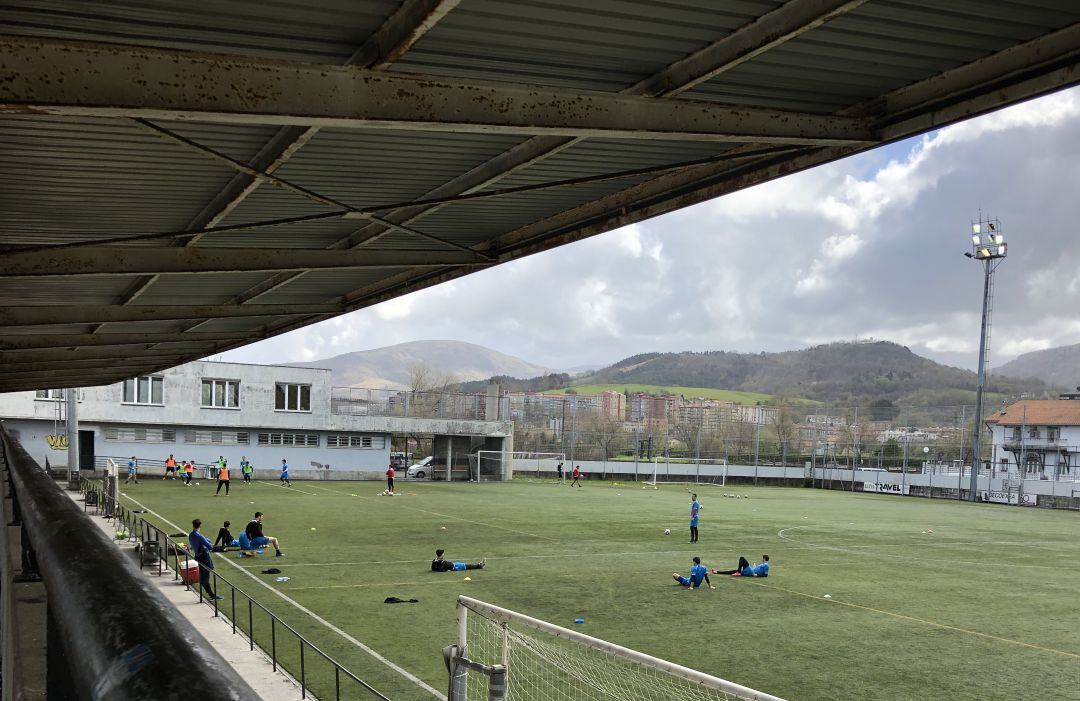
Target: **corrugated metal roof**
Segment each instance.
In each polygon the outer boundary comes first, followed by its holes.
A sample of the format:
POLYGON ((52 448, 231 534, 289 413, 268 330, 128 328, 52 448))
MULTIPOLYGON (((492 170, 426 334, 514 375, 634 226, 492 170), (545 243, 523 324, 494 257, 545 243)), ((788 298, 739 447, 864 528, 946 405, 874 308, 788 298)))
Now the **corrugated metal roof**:
POLYGON ((874 0, 827 24, 771 50, 724 73, 687 93, 684 97, 771 108, 828 113, 862 102, 882 93, 972 61, 1080 20, 1080 4, 1070 0, 1049 0, 1045 2, 987 2, 983 0, 916 1, 904 0, 874 0))
POLYGON ((120 43, 257 56, 321 63, 342 63, 400 6, 400 1, 386 0, 328 0, 294 1, 232 0, 216 2, 194 3, 183 0, 158 0, 148 3, 119 0, 96 0, 92 3, 75 0, 24 0, 16 3, 0 3, 0 26, 8 34, 120 43))
MULTIPOLYGON (((181 237, 171 235, 200 220, 228 226, 326 214, 333 206, 267 183, 242 188, 252 177, 127 119, 0 114, 0 245, 52 244, 130 235, 157 235, 125 246, 156 249, 152 266, 216 254, 208 249, 336 249, 346 240, 373 250, 454 251, 453 245, 474 246, 509 258, 582 237, 838 156, 839 151, 802 146, 797 154, 614 177, 618 173, 716 158, 739 144, 710 141, 680 141, 454 132, 453 117, 443 131, 325 128, 300 138, 303 128, 214 122, 200 113, 194 119, 154 121, 179 136, 242 162, 277 169, 274 176, 351 207, 365 208, 430 196, 536 185, 589 176, 606 180, 380 213, 450 245, 360 219, 327 219, 181 237), (528 226, 523 242, 506 235, 528 226)), ((830 114, 935 76, 1080 23, 1080 6, 1073 0, 870 0, 817 27, 812 14, 798 15, 812 27, 776 27, 807 8, 825 8, 828 3, 783 3, 778 0, 597 0, 464 0, 443 14, 386 23, 402 2, 228 0, 216 3, 27 0, 0 4, 0 25, 6 33, 341 65, 378 31, 382 53, 370 64, 393 71, 614 93, 689 63, 682 59, 711 46, 735 63, 712 67, 698 54, 694 72, 680 76, 696 86, 675 98, 830 114), (744 51, 755 42, 773 42, 744 61, 724 47, 731 35, 744 51)), ((0 312, 28 305, 215 305, 237 300, 264 305, 320 304, 345 298, 355 307, 386 296, 381 289, 393 277, 393 293, 464 273, 466 268, 370 269, 140 275, 121 273, 98 277, 0 278, 0 312)), ((925 118, 911 134, 967 116, 949 109, 980 99, 973 111, 1006 104, 1079 80, 1060 68, 1076 67, 1080 48, 1058 38, 1051 54, 1030 53, 1030 69, 1000 61, 1000 73, 907 106, 925 118)), ((150 330, 265 334, 299 317, 285 311, 258 317, 51 325, 49 332, 150 330)), ((34 332, 32 327, 0 326, 0 334, 34 332)), ((207 352, 227 346, 207 341, 207 352)))
POLYGON ((660 3, 649 0, 605 0, 601 2, 581 2, 577 0, 521 0, 514 3, 496 0, 466 0, 414 46, 392 69, 396 71, 412 71, 485 80, 500 80, 618 92, 783 3, 774 1, 733 1, 695 0, 691 2, 660 3))

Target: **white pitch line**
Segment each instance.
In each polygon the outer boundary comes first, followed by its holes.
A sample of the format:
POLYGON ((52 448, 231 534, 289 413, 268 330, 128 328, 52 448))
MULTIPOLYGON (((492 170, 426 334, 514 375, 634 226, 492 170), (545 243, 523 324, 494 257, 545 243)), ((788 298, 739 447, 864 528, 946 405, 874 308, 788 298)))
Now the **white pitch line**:
MULTIPOLYGON (((279 488, 290 491, 297 492, 313 496, 319 496, 313 492, 309 492, 293 487, 283 487, 283 486, 279 488)), ((274 489, 274 487, 261 481, 255 483, 274 489)))
MULTIPOLYGON (((274 588, 244 568, 226 558, 221 558, 226 562, 299 610, 356 646, 369 655, 442 701, 447 701, 446 695, 437 690, 412 673, 388 659, 370 647, 277 589, 274 588)), ((146 505, 127 495, 123 495, 148 513, 152 514, 170 526, 178 531, 184 530, 161 515, 151 510, 146 505)))

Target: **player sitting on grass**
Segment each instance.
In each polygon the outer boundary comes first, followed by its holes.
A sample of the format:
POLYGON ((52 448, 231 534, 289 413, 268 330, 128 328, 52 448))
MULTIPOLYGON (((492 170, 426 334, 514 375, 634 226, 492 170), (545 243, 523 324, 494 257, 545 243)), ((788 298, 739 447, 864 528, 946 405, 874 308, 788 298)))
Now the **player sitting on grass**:
POLYGON ((720 571, 714 568, 712 574, 725 574, 734 576, 755 577, 768 577, 769 569, 769 556, 765 553, 762 557, 762 562, 753 567, 745 557, 740 556, 737 569, 720 571))
POLYGON ((691 568, 689 577, 684 577, 675 571, 673 575, 674 580, 682 586, 689 589, 696 589, 700 587, 703 581, 708 585, 710 589, 716 589, 711 583, 708 576, 708 570, 705 566, 701 565, 700 557, 695 556, 693 559, 693 564, 691 568))
POLYGON ((222 528, 220 528, 216 539, 213 544, 213 552, 224 552, 226 548, 239 546, 239 541, 234 538, 229 529, 231 524, 230 521, 225 521, 222 528))
POLYGON ((279 547, 279 542, 277 538, 264 536, 262 526, 263 512, 255 512, 253 520, 248 523, 240 539, 241 557, 255 557, 255 549, 263 547, 268 544, 274 548, 276 556, 284 556, 279 547))
POLYGON ((444 549, 436 549, 435 556, 431 563, 431 571, 436 572, 459 571, 478 569, 483 569, 486 565, 485 559, 481 559, 479 563, 473 564, 469 564, 462 562, 454 562, 443 559, 444 549))

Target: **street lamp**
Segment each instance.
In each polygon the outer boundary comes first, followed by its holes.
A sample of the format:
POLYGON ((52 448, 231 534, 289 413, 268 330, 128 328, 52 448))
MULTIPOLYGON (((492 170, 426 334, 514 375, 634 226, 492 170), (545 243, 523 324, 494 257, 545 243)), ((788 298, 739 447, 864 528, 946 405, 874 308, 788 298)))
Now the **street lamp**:
POLYGON ((991 322, 994 272, 1007 255, 1007 246, 999 219, 983 219, 980 213, 979 221, 972 221, 971 229, 972 250, 964 256, 982 262, 984 273, 979 360, 976 399, 976 414, 972 445, 973 454, 972 469, 969 484, 969 501, 976 501, 981 444, 981 432, 983 416, 983 397, 986 378, 986 368, 991 322))

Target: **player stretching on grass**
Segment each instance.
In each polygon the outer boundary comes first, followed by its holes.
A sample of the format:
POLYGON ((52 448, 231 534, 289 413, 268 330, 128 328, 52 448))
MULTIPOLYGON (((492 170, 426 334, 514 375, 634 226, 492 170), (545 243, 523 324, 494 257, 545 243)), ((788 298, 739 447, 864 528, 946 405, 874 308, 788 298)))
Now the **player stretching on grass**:
POLYGON ((459 571, 478 569, 484 569, 486 565, 486 560, 482 558, 479 563, 473 564, 469 564, 462 562, 454 562, 443 559, 444 549, 436 549, 435 556, 431 563, 431 571, 436 572, 459 571))
POLYGON ((698 530, 699 516, 701 507, 697 498, 697 494, 692 494, 692 497, 690 511, 690 543, 693 544, 698 542, 698 530))
POLYGON ((710 589, 715 589, 709 580, 707 568, 701 564, 700 557, 695 556, 692 560, 693 564, 690 570, 689 577, 684 577, 675 571, 673 575, 674 580, 682 586, 688 589, 696 589, 700 587, 703 580, 710 589))
POLYGON ((725 574, 734 576, 753 577, 768 577, 769 571, 769 557, 766 553, 762 557, 762 562, 753 567, 745 557, 740 556, 737 569, 723 571, 715 569, 711 569, 713 574, 725 574))
MULTIPOLYGON (((248 550, 254 550, 269 544, 275 549, 276 556, 281 557, 284 553, 280 550, 278 538, 272 537, 268 537, 263 534, 262 523, 263 516, 262 512, 255 512, 253 520, 248 523, 244 532, 247 542, 248 550)), ((253 552, 246 556, 254 556, 253 552)), ((245 544, 241 542, 242 549, 245 544)), ((245 556, 242 552, 240 556, 245 556)))
POLYGON ((287 486, 292 487, 291 482, 289 479, 289 468, 286 460, 284 458, 282 462, 280 479, 281 481, 281 486, 287 486))

